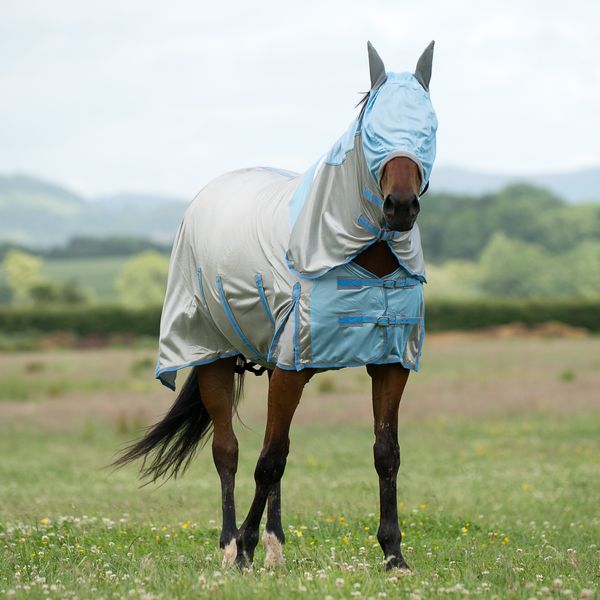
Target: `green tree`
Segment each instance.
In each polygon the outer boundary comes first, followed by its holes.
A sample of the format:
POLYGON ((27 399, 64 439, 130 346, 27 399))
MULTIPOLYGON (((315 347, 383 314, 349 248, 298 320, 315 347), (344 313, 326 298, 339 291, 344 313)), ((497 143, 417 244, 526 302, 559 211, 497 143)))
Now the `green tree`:
POLYGON ((12 303, 17 304, 31 303, 32 299, 31 294, 33 288, 34 288, 45 281, 41 273, 42 265, 42 260, 30 254, 17 250, 11 250, 5 255, 2 266, 5 273, 7 282, 12 294, 12 303))
POLYGON ((586 241, 581 244, 562 258, 565 272, 569 273, 568 280, 564 283, 572 289, 572 294, 578 297, 588 299, 600 298, 600 242, 586 241))
POLYGON ((562 262, 549 255, 544 254, 543 250, 538 246, 509 238, 502 233, 496 233, 483 251, 480 260, 481 277, 480 284, 483 291, 490 295, 498 297, 532 298, 559 297, 568 295, 569 290, 565 283, 562 267, 562 262))
POLYGON ((31 288, 30 292, 30 296, 35 304, 46 305, 50 304, 69 305, 76 305, 85 303, 90 300, 88 292, 80 287, 78 283, 72 280, 64 282, 55 283, 44 280, 31 288))
POLYGON ((127 262, 120 271, 115 284, 121 302, 127 306, 140 307, 160 304, 163 300, 166 286, 168 269, 168 259, 163 255, 154 251, 147 251, 139 254, 127 262))
POLYGON ((455 299, 476 298, 484 296, 480 287, 480 268, 479 264, 471 261, 459 260, 445 261, 442 265, 427 265, 427 277, 428 283, 424 288, 426 299, 455 299))

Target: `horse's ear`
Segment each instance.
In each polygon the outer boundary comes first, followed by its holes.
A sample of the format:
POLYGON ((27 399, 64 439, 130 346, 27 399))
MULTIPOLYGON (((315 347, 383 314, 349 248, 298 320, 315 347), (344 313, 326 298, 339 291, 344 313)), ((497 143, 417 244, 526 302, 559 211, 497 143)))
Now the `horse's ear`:
POLYGON ((432 70, 432 62, 435 42, 431 41, 422 54, 418 61, 414 75, 421 85, 426 91, 429 91, 429 87, 432 70))
POLYGON ((368 50, 369 64, 371 84, 371 90, 374 91, 378 89, 386 80, 386 76, 384 64, 382 60, 369 40, 367 44, 368 50))

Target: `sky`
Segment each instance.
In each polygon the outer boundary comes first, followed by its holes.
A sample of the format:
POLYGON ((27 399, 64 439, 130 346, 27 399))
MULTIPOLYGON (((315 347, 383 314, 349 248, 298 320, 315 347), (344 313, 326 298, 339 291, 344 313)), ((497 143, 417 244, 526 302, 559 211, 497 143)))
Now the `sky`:
POLYGON ((83 195, 94 196, 121 191, 166 194, 190 198, 213 177, 236 168, 261 165, 304 171, 332 145, 356 115, 355 105, 369 85, 366 41, 373 42, 389 71, 412 71, 420 54, 432 38, 436 44, 430 93, 439 119, 437 164, 496 173, 532 174, 600 166, 600 3, 596 0, 503 0, 482 2, 474 0, 366 1, 343 0, 290 2, 258 0, 254 1, 112 0, 0 0, 0 174, 27 173, 64 184, 83 195))

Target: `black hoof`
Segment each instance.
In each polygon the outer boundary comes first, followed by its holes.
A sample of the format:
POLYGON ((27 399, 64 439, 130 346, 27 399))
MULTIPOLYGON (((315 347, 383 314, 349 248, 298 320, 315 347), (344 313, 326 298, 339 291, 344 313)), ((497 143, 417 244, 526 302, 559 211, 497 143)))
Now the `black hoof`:
POLYGON ((237 546, 237 553, 235 562, 236 566, 243 570, 252 568, 254 551, 249 552, 245 547, 241 536, 238 532, 238 534, 236 542, 237 546))
POLYGON ((242 571, 251 569, 253 564, 253 559, 248 556, 245 552, 239 550, 239 545, 238 547, 238 552, 235 561, 236 566, 242 571))
POLYGON ((386 571, 390 571, 396 569, 406 572, 403 574, 411 574, 412 570, 401 555, 400 557, 395 556, 391 556, 386 559, 385 563, 385 567, 386 571))

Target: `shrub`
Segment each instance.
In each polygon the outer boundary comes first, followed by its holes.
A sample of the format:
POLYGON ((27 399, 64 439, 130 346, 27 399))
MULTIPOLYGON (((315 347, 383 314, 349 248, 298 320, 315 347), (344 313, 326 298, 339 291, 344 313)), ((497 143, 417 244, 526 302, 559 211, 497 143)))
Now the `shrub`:
MULTIPOLYGON (((532 301, 498 300, 448 301, 436 300, 427 303, 425 320, 427 331, 460 330, 470 330, 516 322, 532 325, 555 321, 587 329, 592 332, 600 332, 600 301, 532 301)), ((112 305, 94 305, 66 307, 28 307, 22 308, 0 307, 0 332, 10 334, 68 332, 78 336, 112 334, 126 334, 157 337, 159 330, 161 308, 157 306, 136 309, 112 305)))

